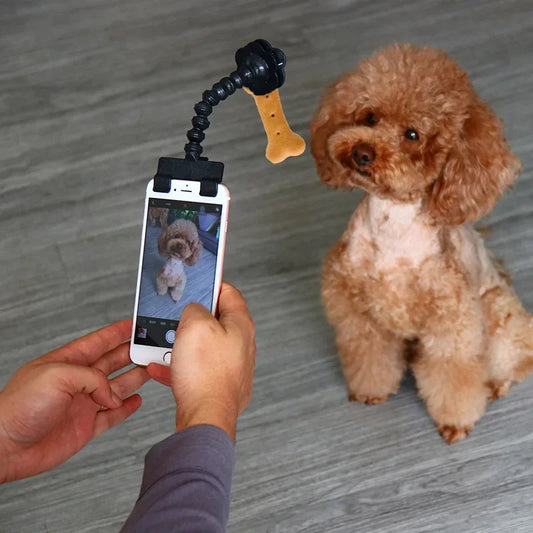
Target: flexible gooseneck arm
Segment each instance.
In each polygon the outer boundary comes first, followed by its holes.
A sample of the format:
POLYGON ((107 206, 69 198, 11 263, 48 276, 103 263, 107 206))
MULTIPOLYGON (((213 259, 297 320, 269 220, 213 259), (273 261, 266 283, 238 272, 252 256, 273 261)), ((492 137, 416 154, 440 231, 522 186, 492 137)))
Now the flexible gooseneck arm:
POLYGON ((236 52, 235 57, 237 69, 228 76, 223 78, 209 90, 204 91, 201 101, 194 106, 195 115, 192 120, 193 128, 186 133, 189 141, 185 146, 185 159, 165 157, 159 159, 158 170, 154 178, 154 192, 169 192, 172 179, 179 179, 201 181, 200 194, 204 196, 216 196, 218 184, 222 181, 224 165, 220 162, 208 161, 206 157, 201 157, 202 149, 201 143, 205 137, 205 130, 209 127, 210 123, 207 117, 211 114, 213 107, 233 93, 239 88, 246 87, 256 95, 266 95, 282 86, 285 80, 285 74, 284 69, 286 60, 285 55, 280 49, 274 48, 267 41, 260 39, 248 44, 236 52))
POLYGON ((205 137, 205 130, 209 127, 210 123, 207 117, 211 114, 213 107, 231 95, 239 88, 246 87, 256 95, 265 95, 281 87, 286 79, 284 69, 286 61, 285 54, 280 49, 274 48, 267 41, 260 39, 248 44, 236 52, 235 57, 237 69, 228 76, 223 78, 209 90, 204 91, 201 101, 194 106, 195 115, 191 121, 193 126, 187 133, 188 142, 185 146, 186 159, 190 161, 198 161, 203 150, 201 144, 205 137))

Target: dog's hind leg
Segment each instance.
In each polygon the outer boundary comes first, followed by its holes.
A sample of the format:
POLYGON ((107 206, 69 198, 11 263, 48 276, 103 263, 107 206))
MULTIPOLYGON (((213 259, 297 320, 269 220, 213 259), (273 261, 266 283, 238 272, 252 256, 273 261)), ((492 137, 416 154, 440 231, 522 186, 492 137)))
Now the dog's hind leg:
POLYGON ((497 286, 485 292, 482 298, 483 309, 486 327, 489 338, 487 384, 489 388, 492 400, 502 397, 507 393, 512 383, 522 381, 533 371, 533 318, 524 308, 514 292, 510 287, 497 286))

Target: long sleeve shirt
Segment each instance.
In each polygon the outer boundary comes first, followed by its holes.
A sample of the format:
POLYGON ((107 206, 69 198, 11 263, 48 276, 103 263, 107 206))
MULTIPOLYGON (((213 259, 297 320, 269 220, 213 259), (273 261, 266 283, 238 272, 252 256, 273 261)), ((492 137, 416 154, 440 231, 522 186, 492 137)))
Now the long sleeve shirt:
POLYGON ((229 513, 231 481, 234 464, 234 446, 229 436, 220 428, 209 425, 200 425, 188 428, 173 435, 152 447, 145 457, 145 465, 140 495, 131 514, 121 530, 122 533, 147 532, 221 533, 225 531, 229 513))

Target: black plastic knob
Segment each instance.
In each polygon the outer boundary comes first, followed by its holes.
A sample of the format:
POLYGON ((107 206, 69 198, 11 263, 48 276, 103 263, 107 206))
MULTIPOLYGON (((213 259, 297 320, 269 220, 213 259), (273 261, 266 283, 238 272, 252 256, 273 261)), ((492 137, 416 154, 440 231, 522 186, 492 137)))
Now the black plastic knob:
POLYGON ((250 89, 255 95, 265 95, 277 89, 282 86, 285 80, 285 73, 284 69, 286 62, 286 57, 283 51, 277 48, 272 47, 268 41, 262 39, 258 39, 239 49, 235 55, 235 59, 239 72, 243 67, 247 67, 251 72, 252 76, 246 76, 244 85, 250 89))

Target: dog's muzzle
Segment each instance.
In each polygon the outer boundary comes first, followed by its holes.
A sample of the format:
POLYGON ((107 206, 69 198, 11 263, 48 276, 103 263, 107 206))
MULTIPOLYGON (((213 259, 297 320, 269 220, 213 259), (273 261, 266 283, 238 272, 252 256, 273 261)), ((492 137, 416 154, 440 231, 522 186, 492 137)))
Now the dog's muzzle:
POLYGON ((371 164, 375 159, 376 155, 374 149, 369 144, 365 143, 360 143, 354 147, 352 154, 354 160, 358 167, 365 167, 371 164))

